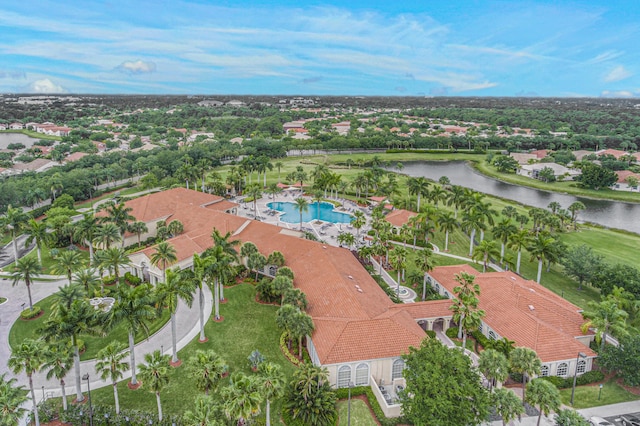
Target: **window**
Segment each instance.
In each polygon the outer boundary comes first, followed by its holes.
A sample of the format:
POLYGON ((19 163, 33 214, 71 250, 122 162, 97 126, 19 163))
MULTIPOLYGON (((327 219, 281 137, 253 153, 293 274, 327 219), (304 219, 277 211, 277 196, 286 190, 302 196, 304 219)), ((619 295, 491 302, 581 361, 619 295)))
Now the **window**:
POLYGON ((586 361, 582 359, 578 361, 577 366, 577 371, 576 369, 577 374, 580 374, 585 372, 586 370, 586 361))
POLYGON ((489 330, 489 334, 488 336, 490 340, 497 340, 497 337, 495 333, 491 330, 490 332, 489 330))
POLYGON ((556 375, 558 376, 562 376, 562 377, 566 376, 568 371, 568 367, 567 363, 562 363, 558 365, 556 375))
POLYGON ((399 378, 402 378, 402 372, 404 368, 404 362, 402 359, 398 359, 394 361, 392 368, 392 380, 399 378))
POLYGON ((360 363, 356 368, 356 374, 355 385, 358 386, 367 385, 369 381, 369 366, 364 363, 360 363))
POLYGON ((268 272, 269 275, 271 276, 275 276, 278 268, 275 266, 270 266, 268 272))
POLYGON ((337 384, 338 388, 341 388, 348 387, 351 380, 351 367, 349 366, 343 366, 339 368, 338 373, 337 384))
POLYGON ((435 288, 435 289, 439 294, 440 290, 440 285, 436 283, 435 288))
POLYGON ((549 368, 547 365, 543 365, 541 368, 540 372, 540 376, 543 377, 549 376, 549 368))

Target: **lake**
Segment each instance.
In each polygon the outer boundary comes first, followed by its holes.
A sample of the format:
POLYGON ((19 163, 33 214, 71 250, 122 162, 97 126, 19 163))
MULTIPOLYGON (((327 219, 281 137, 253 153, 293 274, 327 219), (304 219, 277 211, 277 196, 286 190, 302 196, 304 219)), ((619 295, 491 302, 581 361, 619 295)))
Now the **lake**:
POLYGON ((415 177, 422 176, 436 181, 443 176, 447 176, 453 184, 458 185, 491 195, 515 201, 533 207, 547 208, 550 203, 556 201, 565 209, 575 201, 580 201, 586 206, 586 210, 579 212, 579 221, 591 222, 606 227, 629 231, 640 234, 640 204, 603 200, 595 200, 576 196, 545 191, 507 183, 487 177, 476 171, 465 162, 459 161, 446 162, 430 161, 403 162, 404 167, 402 173, 415 177))
POLYGON ((7 149, 8 145, 14 143, 20 143, 24 144, 27 148, 31 147, 34 143, 40 140, 40 139, 30 137, 24 134, 20 133, 6 133, 0 132, 0 149, 7 149))

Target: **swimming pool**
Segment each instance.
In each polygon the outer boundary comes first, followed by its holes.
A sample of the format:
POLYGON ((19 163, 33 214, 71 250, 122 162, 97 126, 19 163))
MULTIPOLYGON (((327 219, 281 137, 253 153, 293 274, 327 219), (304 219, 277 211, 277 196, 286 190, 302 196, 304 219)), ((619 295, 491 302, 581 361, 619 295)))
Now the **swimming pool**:
MULTIPOLYGON (((318 219, 323 221, 335 223, 350 223, 354 216, 348 214, 334 211, 335 205, 325 202, 318 203, 314 202, 309 204, 308 210, 302 214, 302 222, 310 222, 318 219)), ((296 203, 288 202, 271 202, 266 205, 271 209, 283 212, 280 216, 281 221, 289 223, 300 223, 300 214, 296 207, 296 203)))

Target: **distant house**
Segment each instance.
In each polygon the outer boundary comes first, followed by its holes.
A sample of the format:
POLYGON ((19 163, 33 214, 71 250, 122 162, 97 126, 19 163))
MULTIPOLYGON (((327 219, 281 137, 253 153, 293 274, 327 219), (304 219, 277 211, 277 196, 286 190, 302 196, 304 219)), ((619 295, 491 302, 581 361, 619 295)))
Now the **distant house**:
POLYGON ((555 163, 535 163, 533 164, 528 164, 522 165, 518 171, 518 174, 535 179, 538 179, 540 172, 546 168, 552 169, 557 180, 571 180, 582 173, 577 170, 568 168, 562 165, 555 163))
POLYGON ((67 156, 63 161, 66 163, 74 162, 79 160, 89 154, 82 152, 76 152, 67 156))
POLYGON ((9 125, 9 128, 13 130, 20 130, 24 129, 24 125, 23 124, 18 122, 14 122, 9 125))
POLYGON ((617 171, 615 172, 618 178, 616 182, 611 188, 615 190, 628 191, 639 191, 640 185, 630 186, 627 182, 628 177, 634 177, 640 181, 640 173, 634 173, 628 170, 624 170, 622 171, 617 171))
POLYGON ((3 123, 0 123, 0 131, 3 131, 8 129, 8 125, 3 123))
POLYGON ((401 226, 409 223, 410 218, 414 217, 418 215, 418 213, 411 211, 403 209, 395 209, 389 213, 385 216, 385 220, 393 226, 399 234, 401 226))
POLYGON ((606 155, 610 155, 616 158, 617 159, 619 159, 623 156, 629 154, 629 152, 624 151, 620 150, 610 149, 603 149, 605 150, 600 150, 595 152, 596 156, 606 155))
POLYGON ((42 158, 38 158, 28 163, 15 163, 12 168, 16 173, 23 173, 27 171, 31 171, 37 173, 45 171, 51 168, 59 165, 57 162, 42 158))
POLYGON ((514 158, 518 163, 520 165, 531 164, 529 163, 534 162, 538 160, 538 158, 536 154, 526 153, 510 153, 510 157, 514 158))

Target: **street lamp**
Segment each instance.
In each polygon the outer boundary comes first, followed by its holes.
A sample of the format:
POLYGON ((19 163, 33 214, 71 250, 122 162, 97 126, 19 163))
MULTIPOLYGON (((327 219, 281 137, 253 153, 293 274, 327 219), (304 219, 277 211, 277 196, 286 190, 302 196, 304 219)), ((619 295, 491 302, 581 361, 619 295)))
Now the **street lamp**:
POLYGON ((600 384, 599 387, 599 391, 598 400, 600 400, 603 387, 603 384, 600 384))
POLYGON ((353 383, 349 381, 348 386, 348 426, 350 426, 350 421, 351 403, 351 388, 353 387, 353 383))
POLYGON ((580 359, 586 359, 587 355, 581 352, 579 352, 576 359, 576 365, 574 370, 574 374, 572 390, 570 403, 572 407, 574 403, 575 387, 576 387, 577 375, 578 364, 580 359))
POLYGON ((87 372, 86 374, 82 376, 82 379, 87 381, 88 392, 89 412, 90 426, 93 426, 92 404, 90 386, 89 379, 91 378, 87 372))

